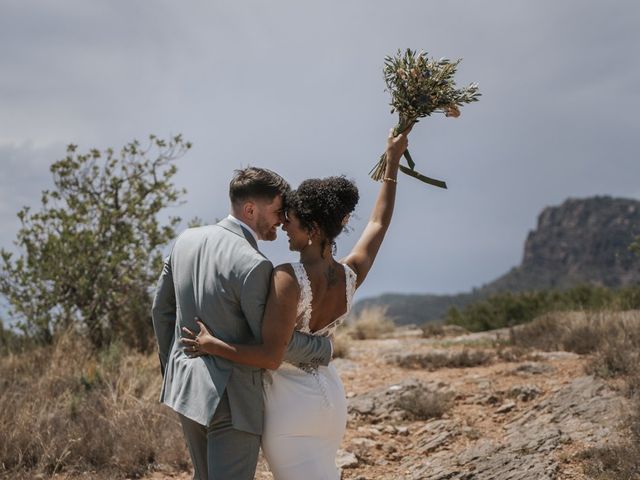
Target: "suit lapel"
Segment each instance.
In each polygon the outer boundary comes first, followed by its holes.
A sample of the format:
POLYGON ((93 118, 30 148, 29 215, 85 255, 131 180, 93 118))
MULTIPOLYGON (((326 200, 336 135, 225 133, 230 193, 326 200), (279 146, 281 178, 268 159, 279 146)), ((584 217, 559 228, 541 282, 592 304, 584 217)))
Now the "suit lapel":
POLYGON ((217 225, 237 235, 246 239, 251 245, 255 249, 259 251, 257 243, 253 235, 246 229, 237 223, 227 218, 223 219, 217 225))

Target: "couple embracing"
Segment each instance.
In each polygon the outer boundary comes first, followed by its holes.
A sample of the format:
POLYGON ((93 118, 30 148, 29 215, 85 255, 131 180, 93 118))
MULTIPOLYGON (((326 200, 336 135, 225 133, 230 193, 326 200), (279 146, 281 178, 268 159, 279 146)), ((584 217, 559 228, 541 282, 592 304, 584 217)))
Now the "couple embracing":
POLYGON ((215 225, 189 229, 178 237, 161 273, 153 305, 153 321, 164 380, 160 400, 179 414, 197 480, 248 480, 254 478, 260 445, 276 480, 336 480, 340 478, 334 459, 345 431, 347 418, 346 399, 341 381, 332 363, 332 336, 350 309, 354 292, 366 278, 389 226, 394 207, 399 160, 408 145, 405 133, 387 139, 387 168, 371 217, 354 249, 341 261, 333 257, 335 238, 341 233, 359 198, 356 186, 344 177, 305 180, 293 192, 283 178, 267 169, 249 168, 237 171, 230 184, 231 215, 215 225), (273 241, 281 224, 289 239, 289 249, 300 253, 300 262, 274 267, 259 251, 258 240, 273 241))

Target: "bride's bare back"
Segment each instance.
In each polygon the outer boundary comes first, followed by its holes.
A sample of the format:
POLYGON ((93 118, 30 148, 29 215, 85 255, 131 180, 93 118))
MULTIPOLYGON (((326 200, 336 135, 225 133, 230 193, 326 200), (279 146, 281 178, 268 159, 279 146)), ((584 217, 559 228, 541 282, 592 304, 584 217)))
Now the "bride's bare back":
POLYGON ((303 311, 298 311, 299 318, 297 319, 296 328, 302 331, 317 332, 330 327, 348 313, 352 293, 348 290, 353 287, 353 280, 349 280, 348 276, 355 276, 351 270, 346 270, 344 265, 332 260, 331 264, 319 263, 312 265, 300 263, 292 265, 292 272, 296 275, 300 290, 299 298, 303 311))

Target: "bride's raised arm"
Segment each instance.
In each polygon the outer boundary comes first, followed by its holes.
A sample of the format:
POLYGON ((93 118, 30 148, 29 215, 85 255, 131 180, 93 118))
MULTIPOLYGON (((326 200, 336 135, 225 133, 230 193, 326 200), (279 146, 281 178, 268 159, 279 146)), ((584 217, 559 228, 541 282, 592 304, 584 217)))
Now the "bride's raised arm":
POLYGON ((388 138, 386 147, 387 165, 378 196, 369 220, 360 238, 352 250, 341 262, 349 265, 357 274, 357 286, 359 287, 363 282, 372 266, 390 223, 394 208, 397 184, 397 176, 400 158, 408 146, 408 131, 393 137, 393 129, 388 138))

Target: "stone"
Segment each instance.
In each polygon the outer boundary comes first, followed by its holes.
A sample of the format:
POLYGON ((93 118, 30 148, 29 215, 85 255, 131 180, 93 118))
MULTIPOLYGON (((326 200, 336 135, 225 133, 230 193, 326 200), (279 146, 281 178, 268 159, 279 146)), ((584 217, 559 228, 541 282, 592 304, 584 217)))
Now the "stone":
POLYGON ((343 450, 338 450, 336 457, 336 466, 340 469, 356 468, 359 464, 359 461, 356 456, 356 455, 350 452, 343 450))
MULTIPOLYGON (((614 433, 614 427, 624 411, 624 399, 600 380, 590 376, 583 376, 569 382, 540 401, 536 409, 532 405, 520 415, 505 418, 503 436, 497 440, 482 437, 466 436, 469 445, 453 456, 446 445, 457 432, 455 424, 451 421, 438 420, 429 422, 415 432, 421 456, 403 456, 401 466, 408 474, 401 477, 411 480, 480 480, 489 479, 512 480, 557 480, 559 470, 559 459, 556 453, 564 444, 575 442, 582 444, 599 445, 619 441, 619 434, 614 433)), ((500 407, 511 410, 515 408, 517 402, 511 401, 500 407)), ((465 435, 468 427, 460 427, 461 432, 465 435)))
POLYGON ((516 407, 516 403, 512 401, 510 401, 501 405, 496 411, 496 413, 502 414, 503 413, 507 413, 511 411, 516 407))
POLYGON ((540 388, 535 385, 518 385, 511 388, 508 393, 508 396, 514 398, 514 397, 521 401, 529 401, 539 396, 542 392, 540 388))
POLYGON ((521 374, 521 373, 538 375, 539 374, 551 373, 555 371, 554 367, 543 363, 533 362, 528 362, 520 365, 515 369, 514 368, 514 373, 521 374))

